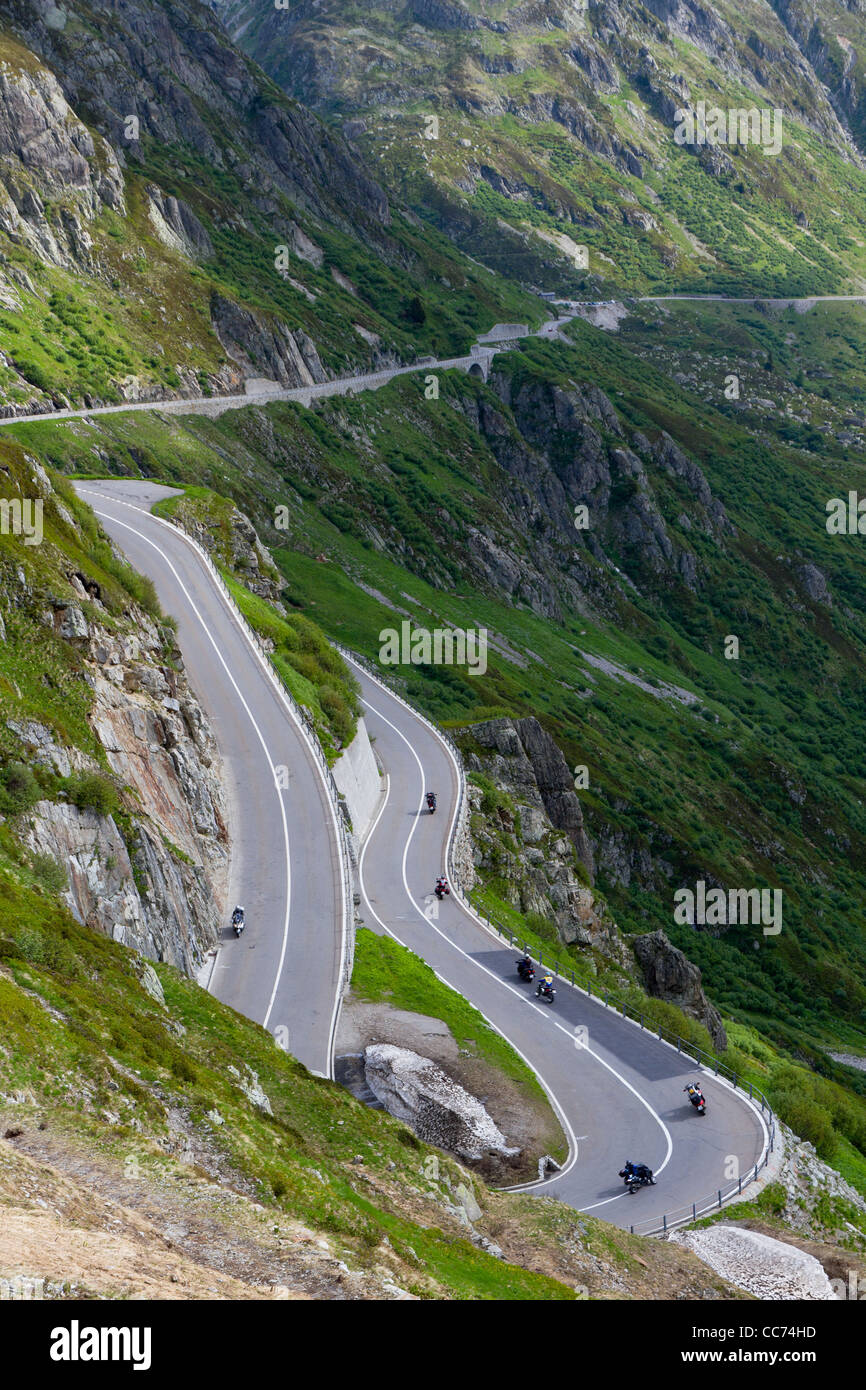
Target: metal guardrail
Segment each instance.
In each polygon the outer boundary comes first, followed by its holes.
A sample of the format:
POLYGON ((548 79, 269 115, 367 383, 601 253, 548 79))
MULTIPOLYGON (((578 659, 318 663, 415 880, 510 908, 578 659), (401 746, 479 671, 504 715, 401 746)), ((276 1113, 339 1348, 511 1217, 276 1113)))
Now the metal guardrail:
MULTIPOLYGON (((696 1044, 664 1028, 648 1024, 645 1014, 609 989, 593 990, 591 979, 581 984, 575 977, 574 968, 552 959, 545 962, 543 950, 536 953, 539 966, 604 1007, 612 1009, 657 1039, 721 1077, 759 1106, 767 1126, 768 1140, 766 1151, 759 1162, 746 1176, 732 1180, 730 1186, 676 1210, 630 1226, 631 1233, 661 1234, 719 1208, 743 1192, 767 1165, 775 1149, 776 1129, 774 1112, 763 1092, 696 1044)), ((454 869, 454 847, 467 813, 466 776, 461 751, 452 738, 385 682, 368 659, 335 642, 337 649, 354 661, 448 746, 453 755, 458 774, 459 811, 452 824, 446 849, 446 866, 452 890, 459 897, 464 908, 489 931, 508 944, 526 953, 527 942, 475 906, 454 869)))

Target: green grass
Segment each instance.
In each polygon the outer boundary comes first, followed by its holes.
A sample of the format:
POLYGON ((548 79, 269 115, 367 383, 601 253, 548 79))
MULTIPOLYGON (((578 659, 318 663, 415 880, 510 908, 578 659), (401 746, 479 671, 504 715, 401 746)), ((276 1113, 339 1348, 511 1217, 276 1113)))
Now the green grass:
POLYGON ((446 1024, 459 1047, 483 1058, 503 1074, 520 1083, 528 1095, 546 1101, 546 1095, 528 1065, 519 1058, 509 1043, 484 1020, 481 1014, 458 993, 443 983, 423 960, 391 938, 363 929, 358 932, 352 986, 354 993, 364 999, 440 1019, 446 1024))
MULTIPOLYGON (((211 1142, 277 1219, 284 1212, 334 1237, 356 1267, 369 1264, 385 1238, 418 1269, 417 1293, 476 1299, 571 1299, 574 1291, 552 1279, 497 1260, 436 1226, 437 1183, 424 1178, 427 1148, 399 1123, 360 1104, 339 1086, 313 1077, 261 1028, 232 1011, 170 967, 158 966, 167 1008, 157 1005, 138 983, 131 952, 77 924, 54 899, 23 883, 5 858, 0 858, 0 878, 9 919, 0 937, 0 1009, 5 1023, 0 1075, 4 1089, 31 1089, 52 1127, 115 1162, 134 1152, 147 1181, 157 1181, 173 1164, 157 1143, 168 1131, 167 1103, 178 1107, 211 1142), (397 1180, 417 1191, 426 1216, 420 1222, 394 1204, 377 1202, 357 1180, 350 1160, 360 1152, 371 1171, 384 1173, 391 1163, 397 1180), (231 1065, 252 1067, 274 1107, 273 1119, 249 1103, 227 1069, 231 1065), (109 1104, 123 1115, 120 1124, 105 1120, 101 1108, 109 1104), (216 1130, 206 1122, 207 1112, 216 1108, 226 1123, 216 1130), (105 1089, 112 1077, 120 1091, 105 1089)), ((440 1171, 473 1184, 484 1201, 484 1187, 439 1154, 440 1171)))

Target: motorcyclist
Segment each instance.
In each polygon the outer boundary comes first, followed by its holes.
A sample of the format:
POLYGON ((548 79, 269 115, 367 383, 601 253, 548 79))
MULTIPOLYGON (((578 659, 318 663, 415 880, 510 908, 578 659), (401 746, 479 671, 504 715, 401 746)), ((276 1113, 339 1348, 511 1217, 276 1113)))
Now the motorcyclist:
POLYGON ((236 925, 239 923, 244 921, 244 908, 239 905, 235 907, 232 916, 232 925, 236 925))
POLYGON ((437 878, 435 889, 436 895, 441 898, 445 894, 449 893, 449 889, 446 877, 444 875, 437 878))
POLYGON ((434 811, 436 807, 436 795, 432 792, 428 792, 426 795, 426 804, 431 811, 434 811))
POLYGON ((626 1183, 643 1182, 654 1184, 654 1180, 652 1171, 646 1164, 640 1163, 636 1164, 627 1159, 623 1168, 619 1173, 626 1183))
POLYGON ((530 976, 534 973, 534 967, 531 959, 528 954, 524 954, 524 957, 517 963, 518 967, 518 971, 522 977, 526 978, 530 976))
POLYGON ((539 993, 550 994, 553 988, 553 981, 552 976, 548 974, 543 979, 539 987, 539 993))

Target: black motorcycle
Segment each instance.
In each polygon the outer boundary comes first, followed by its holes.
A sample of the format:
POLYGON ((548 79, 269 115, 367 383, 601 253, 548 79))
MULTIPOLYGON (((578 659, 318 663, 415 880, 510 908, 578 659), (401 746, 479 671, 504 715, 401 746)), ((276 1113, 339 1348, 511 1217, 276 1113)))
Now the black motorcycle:
POLYGON ((233 912, 231 924, 236 938, 239 938, 245 928, 245 919, 244 910, 237 906, 233 912))
POLYGON ((525 958, 517 961, 517 972, 521 979, 526 982, 532 982, 535 977, 535 968, 531 961, 525 958))
POLYGON ((640 1187, 657 1184, 652 1172, 645 1164, 627 1165, 618 1174, 623 1180, 628 1189, 630 1194, 634 1194, 640 1187))
POLYGON ((445 880, 438 880, 434 889, 437 899, 442 900, 444 896, 450 894, 450 890, 449 886, 445 880))
POLYGON ((704 1096, 699 1087, 695 1084, 690 1084, 683 1088, 687 1094, 692 1105, 700 1116, 706 1114, 706 1101, 704 1096))
POLYGON ((537 987, 537 996, 549 1004, 554 1003, 555 993, 555 988, 553 984, 546 981, 541 981, 537 987))
POLYGON ((426 798, 426 804, 431 814, 435 813, 437 803, 435 793, 427 793, 426 798))

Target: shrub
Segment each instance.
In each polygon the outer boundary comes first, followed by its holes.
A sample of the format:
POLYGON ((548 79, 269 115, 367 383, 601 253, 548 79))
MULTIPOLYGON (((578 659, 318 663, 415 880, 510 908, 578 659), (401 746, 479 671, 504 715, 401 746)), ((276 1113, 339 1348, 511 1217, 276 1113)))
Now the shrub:
POLYGON ((174 1076, 183 1082, 195 1083, 198 1078, 198 1073, 196 1069, 187 1057, 181 1053, 174 1053, 171 1059, 171 1070, 174 1076))
POLYGON ((33 857, 32 870, 35 881, 48 892, 54 895, 62 893, 67 887, 67 875, 63 866, 50 854, 38 854, 33 857))
POLYGON ((27 810, 41 798, 42 791, 32 769, 20 761, 11 761, 0 771, 0 811, 7 815, 16 815, 27 810))
POLYGON ((822 1106, 801 1092, 774 1089, 771 1098, 780 1117, 799 1137, 813 1144, 819 1157, 827 1161, 832 1158, 837 1146, 837 1138, 830 1113, 822 1106))
POLYGON ((118 797, 116 789, 110 779, 99 773, 89 772, 75 774, 66 781, 66 790, 70 801, 82 810, 89 809, 102 816, 112 816, 118 807, 118 797))

